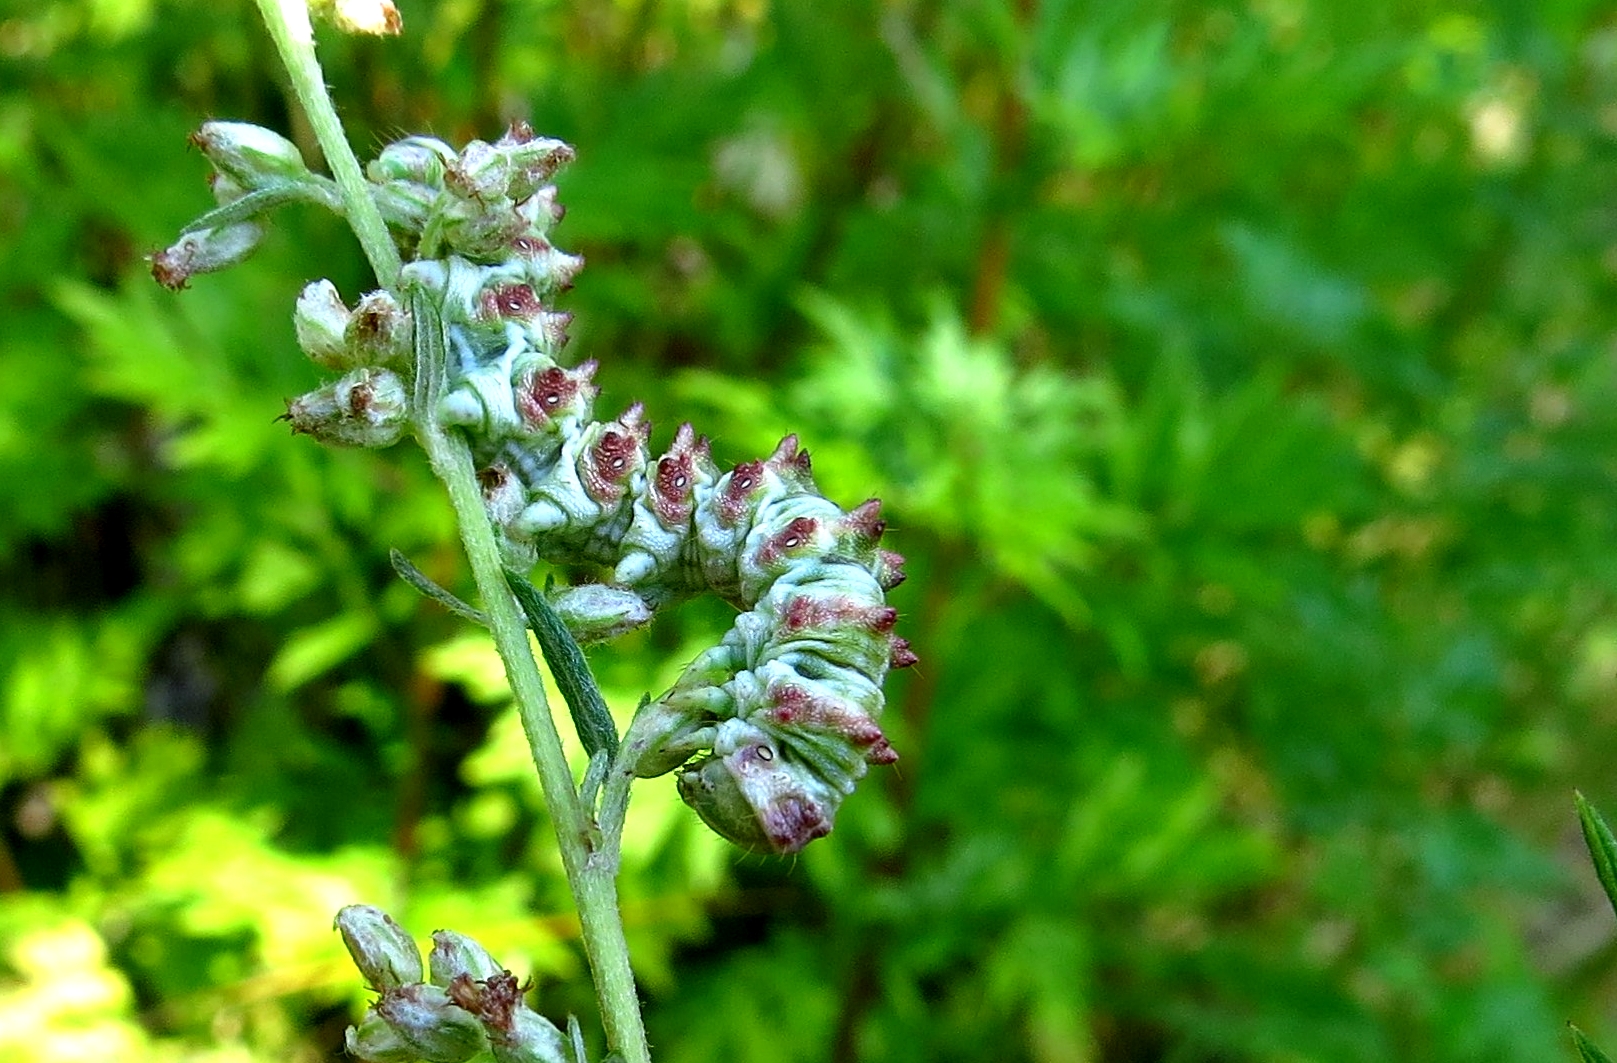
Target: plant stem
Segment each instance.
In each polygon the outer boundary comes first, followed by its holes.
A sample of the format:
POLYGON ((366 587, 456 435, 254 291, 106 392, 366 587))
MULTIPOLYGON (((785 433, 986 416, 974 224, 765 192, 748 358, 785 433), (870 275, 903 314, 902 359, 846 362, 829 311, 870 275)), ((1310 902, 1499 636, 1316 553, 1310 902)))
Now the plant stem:
POLYGON ((488 621, 514 695, 558 839, 562 860, 578 907, 583 942, 593 974, 609 1048, 622 1054, 628 1063, 650 1063, 616 892, 614 860, 591 859, 603 849, 602 835, 580 801, 550 711, 521 610, 506 581, 503 562, 487 516, 470 453, 463 439, 436 423, 434 385, 420 386, 422 381, 441 380, 444 351, 441 316, 429 300, 417 292, 410 301, 416 331, 418 391, 417 433, 434 469, 448 490, 488 621))
MULTIPOLYGON (((418 291, 408 293, 416 339, 415 430, 434 470, 447 489, 488 620, 513 693, 555 830, 563 863, 578 908, 582 940, 594 979, 609 1050, 619 1053, 626 1063, 649 1063, 650 1058, 618 905, 615 878, 616 859, 591 859, 601 847, 601 833, 581 803, 548 704, 523 617, 509 586, 466 441, 436 421, 437 400, 443 387, 445 342, 440 308, 418 291)), ((341 191, 345 214, 381 284, 397 287, 402 262, 334 110, 318 63, 305 0, 255 0, 341 191)))
POLYGON ((340 191, 344 213, 380 283, 391 288, 397 281, 402 265, 398 250, 368 189, 366 179, 346 139, 341 123, 332 103, 316 54, 306 0, 255 0, 289 77, 292 89, 307 116, 340 191))

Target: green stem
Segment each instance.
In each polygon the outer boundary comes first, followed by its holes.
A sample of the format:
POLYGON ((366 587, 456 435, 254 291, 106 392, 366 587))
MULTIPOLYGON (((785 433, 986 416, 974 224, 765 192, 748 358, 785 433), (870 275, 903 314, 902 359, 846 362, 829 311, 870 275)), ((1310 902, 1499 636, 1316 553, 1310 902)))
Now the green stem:
POLYGON ((622 1054, 627 1063, 649 1063, 649 1055, 616 894, 615 867, 597 827, 579 799, 549 708, 521 609, 508 584, 499 549, 484 506, 470 451, 463 438, 439 425, 434 415, 443 374, 444 340, 441 313, 425 296, 413 292, 410 301, 417 342, 417 433, 433 467, 449 493, 491 631, 511 685, 557 836, 562 859, 579 911, 582 941, 592 970, 609 1048, 622 1054))
POLYGON ((289 76, 291 87, 308 118, 338 187, 345 214, 382 286, 392 287, 397 281, 402 265, 398 250, 372 197, 360 166, 349 145, 325 84, 324 77, 315 53, 313 34, 305 0, 255 0, 289 76))
MULTIPOLYGON (((417 435, 434 470, 448 491, 496 646, 504 664, 555 830, 564 867, 579 911, 582 938, 595 983, 609 1049, 629 1063, 649 1063, 650 1059, 618 903, 615 878, 616 860, 602 857, 600 832, 579 799, 528 639, 526 622, 509 587, 466 441, 438 424, 435 413, 445 374, 445 345, 441 309, 417 292, 410 292, 410 305, 416 336, 415 422, 417 435)), ((403 263, 335 113, 318 63, 305 0, 255 0, 339 187, 345 214, 381 284, 396 287, 403 263)))

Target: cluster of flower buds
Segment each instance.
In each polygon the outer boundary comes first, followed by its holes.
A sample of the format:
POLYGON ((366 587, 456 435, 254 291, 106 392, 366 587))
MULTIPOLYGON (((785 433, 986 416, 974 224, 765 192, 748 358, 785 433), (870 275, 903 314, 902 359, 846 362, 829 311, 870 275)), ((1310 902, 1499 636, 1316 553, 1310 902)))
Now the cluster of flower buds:
POLYGON ((218 207, 192 222, 173 245, 151 256, 153 278, 172 291, 184 288, 193 275, 222 270, 245 259, 258 245, 264 234, 264 218, 271 210, 290 202, 307 200, 337 210, 341 201, 333 182, 310 171, 295 144, 275 132, 251 124, 214 121, 205 124, 189 138, 214 167, 209 182, 218 207))
POLYGON ((337 914, 336 926, 357 968, 379 996, 358 1025, 347 1028, 347 1053, 367 1063, 464 1063, 480 1052, 490 1052, 497 1063, 586 1063, 582 1042, 575 1024, 570 1037, 527 1005, 517 979, 474 940, 453 931, 437 930, 425 967, 415 940, 385 913, 371 906, 351 905, 337 914))
MULTIPOLYGON (((288 405, 293 429, 340 445, 389 446, 409 429, 416 346, 441 340, 446 378, 434 417, 465 432, 478 466, 486 503, 509 568, 525 572, 538 561, 608 570, 612 584, 557 595, 557 608, 581 640, 610 637, 648 621, 655 607, 681 597, 715 592, 743 611, 724 642, 698 659, 667 695, 643 709, 629 735, 630 770, 645 778, 680 769, 679 792, 718 833, 742 845, 786 854, 829 832, 838 806, 869 766, 897 759, 878 725, 887 670, 915 663, 883 595, 903 578, 902 558, 879 547, 883 526, 875 499, 846 512, 819 492, 795 437, 787 437, 770 457, 720 472, 705 439, 683 424, 665 455, 651 457, 651 426, 638 403, 610 421, 593 420, 595 363, 559 364, 570 316, 553 308, 584 263, 552 246, 549 232, 563 214, 547 181, 573 150, 518 125, 495 143, 473 142, 458 152, 433 137, 409 137, 387 146, 366 170, 374 197, 407 260, 396 291, 372 292, 350 310, 327 280, 307 286, 294 314, 299 343, 314 362, 342 376, 288 405), (407 307, 432 306, 436 336, 421 334, 407 307)), ((295 148, 271 134, 231 125, 233 151, 222 151, 217 129, 205 149, 231 187, 299 179, 295 148)))

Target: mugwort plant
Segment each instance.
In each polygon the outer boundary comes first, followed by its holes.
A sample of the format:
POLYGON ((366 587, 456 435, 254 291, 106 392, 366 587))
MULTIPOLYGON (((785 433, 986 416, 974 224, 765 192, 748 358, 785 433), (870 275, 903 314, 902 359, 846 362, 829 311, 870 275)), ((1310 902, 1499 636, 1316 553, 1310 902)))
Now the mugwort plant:
MULTIPOLYGON (((396 140, 361 170, 324 91, 304 0, 258 0, 335 176, 314 174, 292 141, 256 125, 209 121, 192 138, 210 162, 216 204, 151 259, 154 277, 169 289, 246 259, 261 239, 270 212, 290 202, 316 203, 347 217, 381 284, 349 305, 329 280, 307 285, 293 311, 299 346, 334 379, 289 403, 284 416, 295 432, 335 446, 384 448, 411 436, 421 444, 451 497, 482 605, 462 603, 395 554, 395 567, 417 588, 492 633, 518 704, 575 898, 611 1053, 631 1062, 649 1059, 615 894, 618 848, 631 782, 675 772, 680 796, 717 834, 749 850, 786 855, 831 832, 838 808, 870 767, 898 759, 878 724, 887 670, 916 662, 884 594, 903 579, 903 558, 880 547, 884 526, 876 499, 846 510, 820 493, 797 437, 788 435, 768 457, 721 471, 691 424, 680 425, 667 452, 653 458, 646 412, 638 403, 610 420, 594 418, 596 362, 565 363, 569 315, 555 304, 584 264, 550 242, 563 213, 549 179, 575 152, 516 123, 498 139, 459 147, 422 135, 396 140), (621 739, 578 647, 645 625, 666 602, 712 592, 740 610, 722 643, 700 654, 662 697, 645 699, 621 739), (591 760, 582 785, 573 783, 527 639, 534 630, 591 760), (540 591, 528 579, 538 561, 600 572, 602 581, 540 591)), ((528 1007, 516 978, 470 938, 439 930, 425 967, 415 941, 381 910, 356 904, 338 914, 338 930, 378 1001, 348 1034, 347 1049, 363 1061, 460 1063, 486 1051, 499 1062, 586 1063, 577 1022, 565 1033, 528 1007)), ((389 3, 337 3, 331 11, 346 28, 397 33, 400 21, 389 3)))

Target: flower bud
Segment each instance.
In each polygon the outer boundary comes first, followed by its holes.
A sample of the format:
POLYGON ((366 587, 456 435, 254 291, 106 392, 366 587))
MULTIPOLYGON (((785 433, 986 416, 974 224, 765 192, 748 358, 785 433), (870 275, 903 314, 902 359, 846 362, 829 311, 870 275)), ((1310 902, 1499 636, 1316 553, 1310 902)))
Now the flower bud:
POLYGON ((495 145, 507 156, 511 172, 506 195, 515 202, 522 202, 535 195, 550 177, 562 167, 572 162, 576 156, 574 149, 563 141, 533 136, 532 130, 524 125, 516 125, 495 145))
POLYGON ((351 316, 332 281, 322 279, 311 283, 304 288, 297 301, 294 313, 294 324, 298 345, 315 363, 327 368, 346 369, 354 367, 344 338, 351 316))
POLYGON ((190 136, 191 142, 201 150, 218 171, 251 191, 288 181, 309 180, 313 177, 296 146, 288 139, 268 129, 247 123, 210 121, 190 136))
POLYGON ((379 183, 406 182, 442 189, 447 168, 456 160, 456 154, 448 144, 436 138, 424 136, 410 136, 389 144, 367 167, 367 174, 371 180, 379 183))
POLYGON ((609 640, 648 624, 652 618, 652 610, 646 601, 633 591, 601 584, 585 584, 556 592, 550 599, 551 606, 566 624, 576 641, 584 645, 609 640))
POLYGON ((456 977, 465 976, 474 981, 481 981, 503 973, 504 969, 477 941, 455 931, 440 930, 433 933, 434 946, 428 958, 432 984, 447 988, 456 977))
POLYGON ((367 1063, 416 1063, 417 1054, 390 1025, 378 1015, 374 1009, 368 1009, 364 1018, 358 1026, 349 1026, 345 1033, 345 1047, 349 1054, 367 1063))
POLYGON ((446 187, 458 197, 481 204, 502 199, 511 178, 510 160, 506 154, 486 142, 474 139, 463 147, 455 164, 451 166, 446 176, 446 187))
POLYGON ((453 980, 447 992, 450 999, 476 1017, 485 1029, 490 1047, 497 1063, 568 1063, 563 1035, 555 1026, 527 1006, 523 1000, 524 991, 510 971, 501 971, 487 978, 475 981, 463 975, 453 980))
POLYGON ((410 1048, 422 1059, 432 1063, 462 1063, 483 1048, 486 1042, 482 1025, 475 1015, 454 1003, 444 988, 435 985, 418 984, 387 991, 376 1006, 376 1011, 410 1048))
POLYGON ((408 391, 400 377, 390 370, 362 367, 334 382, 308 393, 289 403, 285 417, 291 424, 294 432, 308 434, 323 442, 344 446, 378 447, 390 446, 401 438, 408 426, 408 391))
POLYGON ((416 942, 389 916, 376 907, 366 905, 348 905, 338 913, 335 924, 356 966, 374 990, 384 991, 419 982, 423 976, 423 966, 416 942))
POLYGON ((489 1029, 489 1041, 496 1063, 570 1063, 564 1035, 553 1023, 524 1005, 520 1005, 512 1012, 510 1030, 499 1032, 489 1029))
POLYGON ((258 222, 247 221, 212 229, 204 229, 184 234, 170 247, 151 256, 151 272, 158 283, 171 290, 178 290, 187 286, 189 278, 197 274, 221 270, 242 261, 256 248, 265 231, 258 222))
POLYGON ((401 364, 407 360, 411 345, 411 325, 409 314, 387 290, 378 290, 366 294, 360 300, 346 324, 344 342, 356 364, 369 365, 401 364))

